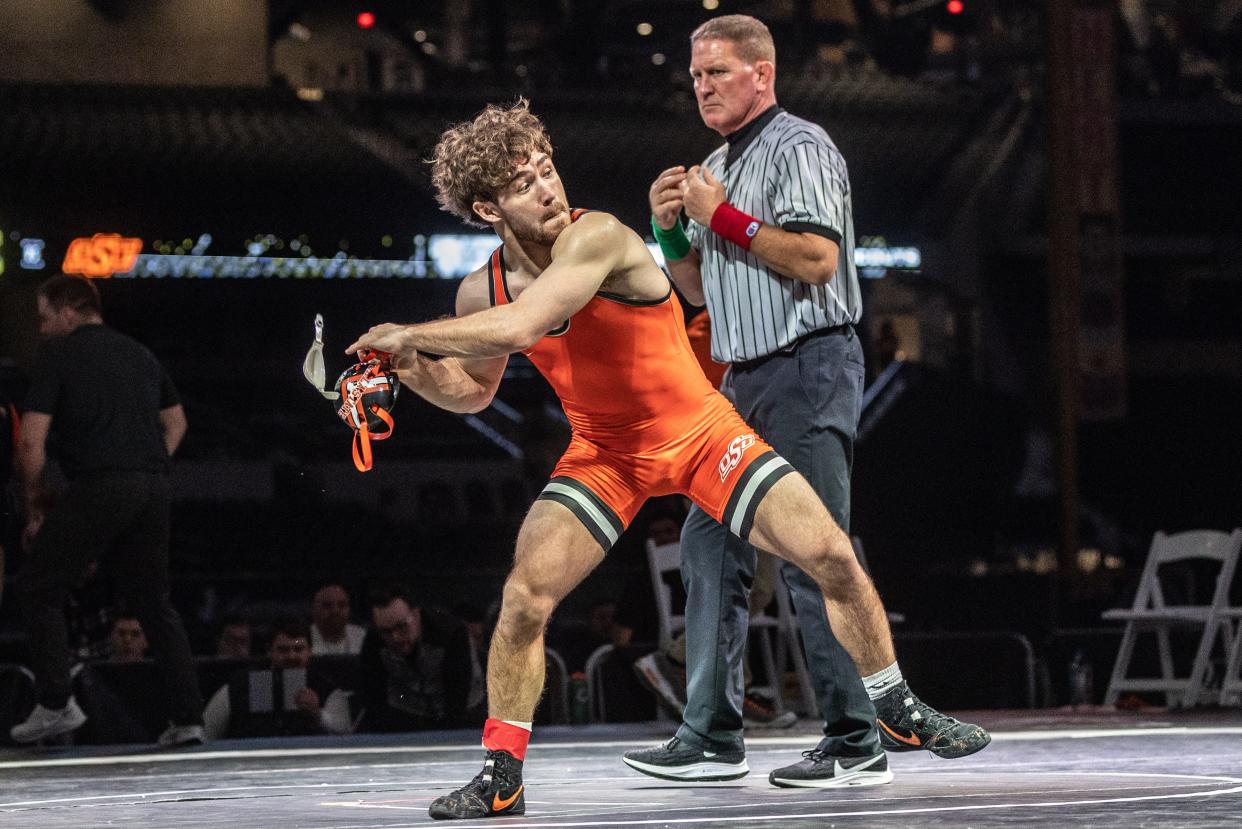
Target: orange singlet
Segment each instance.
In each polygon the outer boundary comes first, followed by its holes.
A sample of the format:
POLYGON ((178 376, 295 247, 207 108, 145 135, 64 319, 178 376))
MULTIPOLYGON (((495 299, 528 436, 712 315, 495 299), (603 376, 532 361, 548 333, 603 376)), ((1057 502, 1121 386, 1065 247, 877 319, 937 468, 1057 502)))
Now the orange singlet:
MULTIPOLYGON (((606 551, 611 547, 648 497, 684 493, 742 538, 747 538, 758 503, 775 481, 794 470, 766 444, 704 376, 687 339, 683 314, 670 286, 668 294, 660 300, 634 301, 601 290, 572 317, 525 353, 557 392, 573 431, 571 442, 539 498, 558 501, 573 511, 606 551)), ((488 272, 492 305, 512 303, 505 276, 502 245, 492 253, 488 272)), ((575 221, 585 211, 573 211, 575 221)))

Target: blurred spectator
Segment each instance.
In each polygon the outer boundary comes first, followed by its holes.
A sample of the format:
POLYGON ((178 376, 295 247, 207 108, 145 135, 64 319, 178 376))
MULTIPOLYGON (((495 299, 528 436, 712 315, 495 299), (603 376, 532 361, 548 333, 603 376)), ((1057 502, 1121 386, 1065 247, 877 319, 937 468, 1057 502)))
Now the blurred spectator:
POLYGON ((140 622, 135 616, 128 614, 121 614, 114 620, 110 633, 108 659, 113 662, 136 662, 146 658, 148 643, 140 622))
POLYGON ((467 717, 477 714, 480 719, 485 717, 486 679, 486 662, 488 647, 488 633, 486 623, 486 613, 471 603, 461 602, 453 607, 452 614, 465 625, 470 644, 471 670, 471 683, 466 705, 467 717))
POLYGON ((205 730, 208 738, 349 733, 352 725, 347 694, 310 670, 311 654, 309 625, 293 619, 277 623, 269 651, 271 675, 260 671, 239 672, 230 683, 217 690, 208 703, 204 712, 205 730))
POLYGON ((592 638, 602 644, 611 642, 615 625, 616 602, 611 600, 602 600, 596 602, 591 609, 589 619, 589 632, 592 638))
POLYGON ((662 515, 653 519, 648 528, 648 538, 658 546, 672 543, 676 543, 680 540, 681 524, 677 517, 670 515, 662 515))
POLYGON ((557 638, 554 646, 564 659, 570 673, 584 670, 586 662, 595 650, 604 644, 615 644, 615 636, 617 603, 611 599, 600 599, 591 606, 587 620, 574 620, 565 626, 557 638))
POLYGON ((350 623, 350 601, 348 592, 339 584, 329 584, 320 588, 313 598, 312 606, 311 647, 314 655, 349 654, 359 654, 367 630, 361 626, 350 623))
POLYGON ((367 634, 361 653, 361 680, 363 713, 360 730, 386 732, 467 726, 466 712, 472 675, 470 638, 463 623, 447 615, 412 603, 407 592, 397 586, 374 590, 370 597, 373 627, 367 634))
POLYGON ((220 632, 216 645, 215 655, 220 658, 241 659, 250 659, 252 651, 252 631, 250 622, 242 617, 234 615, 225 617, 222 623, 220 632))

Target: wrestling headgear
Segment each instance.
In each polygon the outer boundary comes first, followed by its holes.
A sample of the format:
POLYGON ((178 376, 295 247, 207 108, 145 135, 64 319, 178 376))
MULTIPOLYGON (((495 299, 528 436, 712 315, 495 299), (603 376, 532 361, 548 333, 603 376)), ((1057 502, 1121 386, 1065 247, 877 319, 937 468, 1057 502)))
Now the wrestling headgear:
POLYGON ((341 402, 336 410, 339 417, 354 430, 352 453, 356 468, 364 473, 372 468, 371 440, 386 440, 392 434, 394 423, 391 413, 400 387, 398 375, 391 367, 391 355, 385 352, 363 351, 358 354, 359 362, 342 373, 335 383, 334 390, 324 389, 325 372, 322 353, 323 343, 322 339, 323 321, 322 314, 315 317, 315 339, 304 361, 304 375, 326 400, 341 402))

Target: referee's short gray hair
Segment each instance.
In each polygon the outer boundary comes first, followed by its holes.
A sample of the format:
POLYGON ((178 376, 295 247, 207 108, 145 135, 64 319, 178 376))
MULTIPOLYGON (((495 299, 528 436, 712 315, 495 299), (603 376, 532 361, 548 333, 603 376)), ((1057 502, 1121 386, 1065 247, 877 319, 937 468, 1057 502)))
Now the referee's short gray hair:
POLYGON ((739 57, 749 62, 764 60, 775 63, 775 46, 771 33, 765 24, 753 16, 734 14, 711 18, 695 29, 689 37, 692 45, 700 40, 709 39, 725 40, 734 44, 739 57))

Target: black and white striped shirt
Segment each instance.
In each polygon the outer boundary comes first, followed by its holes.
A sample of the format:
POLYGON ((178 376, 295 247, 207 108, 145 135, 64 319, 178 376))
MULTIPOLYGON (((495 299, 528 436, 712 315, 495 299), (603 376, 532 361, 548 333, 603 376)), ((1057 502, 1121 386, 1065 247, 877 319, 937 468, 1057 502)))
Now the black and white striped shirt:
POLYGON ((861 314, 861 296, 854 260, 854 234, 850 188, 845 160, 824 129, 773 106, 732 136, 702 163, 725 185, 728 201, 741 211, 788 231, 817 233, 839 244, 839 258, 835 275, 826 286, 814 286, 771 270, 753 255, 691 220, 686 232, 700 256, 703 289, 712 323, 712 358, 725 363, 752 360, 780 350, 813 331, 858 321, 861 314))

